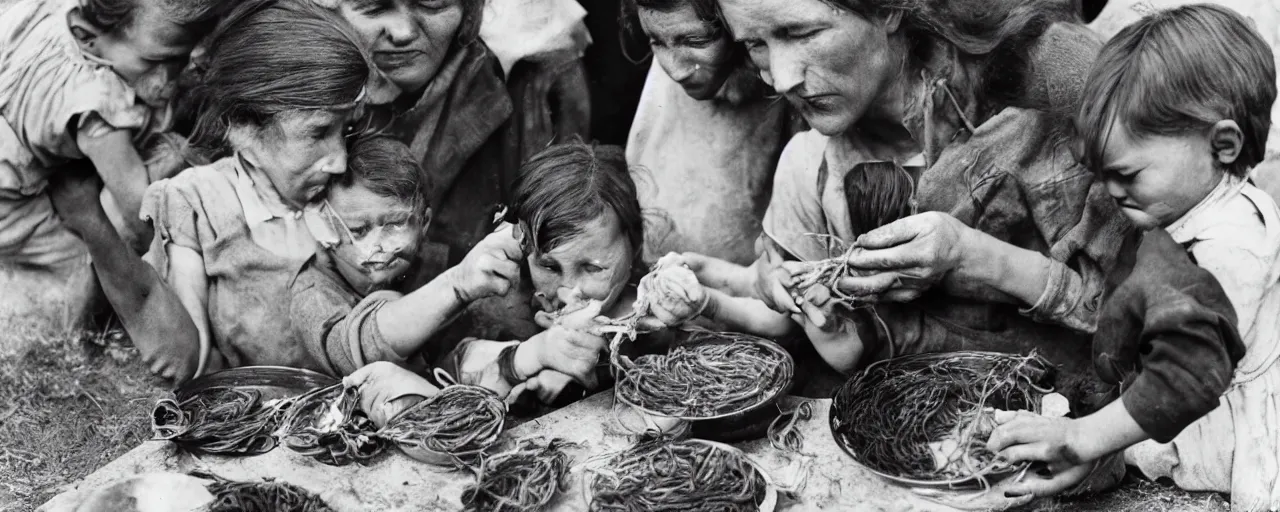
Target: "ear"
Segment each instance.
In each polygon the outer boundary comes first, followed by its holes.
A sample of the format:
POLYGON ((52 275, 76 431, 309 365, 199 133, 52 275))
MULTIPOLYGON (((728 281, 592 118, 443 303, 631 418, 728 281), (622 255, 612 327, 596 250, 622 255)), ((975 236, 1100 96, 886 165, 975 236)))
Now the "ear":
POLYGON ((1233 164, 1241 155, 1244 143, 1242 130, 1234 120, 1224 120, 1216 123, 1210 130, 1209 139, 1215 160, 1220 164, 1225 166, 1233 164))
POLYGON ((892 34, 896 33, 900 27, 903 15, 903 11, 899 10, 892 10, 884 19, 884 26, 887 33, 892 34))
POLYGON ((67 21, 68 27, 78 44, 81 51, 97 55, 96 42, 104 35, 100 29, 92 24, 85 18, 81 7, 77 6, 70 9, 67 15, 67 21))

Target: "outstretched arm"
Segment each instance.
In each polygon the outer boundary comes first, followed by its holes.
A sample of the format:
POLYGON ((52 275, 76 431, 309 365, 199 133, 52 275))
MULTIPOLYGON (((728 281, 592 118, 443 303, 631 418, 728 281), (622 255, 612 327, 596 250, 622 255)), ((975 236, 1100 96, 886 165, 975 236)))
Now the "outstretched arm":
POLYGON ((153 373, 182 382, 198 374, 203 364, 202 339, 207 344, 208 336, 193 323, 193 318, 203 319, 204 268, 200 255, 189 249, 175 248, 179 254, 184 250, 191 254, 180 254, 171 261, 182 269, 177 274, 187 275, 186 267, 195 267, 200 279, 186 284, 200 288, 200 294, 192 291, 190 308, 166 285, 157 272, 134 253, 112 225, 98 198, 101 183, 86 162, 79 162, 84 168, 66 168, 55 174, 50 191, 54 206, 66 226, 84 240, 92 258, 98 279, 108 300, 153 373))

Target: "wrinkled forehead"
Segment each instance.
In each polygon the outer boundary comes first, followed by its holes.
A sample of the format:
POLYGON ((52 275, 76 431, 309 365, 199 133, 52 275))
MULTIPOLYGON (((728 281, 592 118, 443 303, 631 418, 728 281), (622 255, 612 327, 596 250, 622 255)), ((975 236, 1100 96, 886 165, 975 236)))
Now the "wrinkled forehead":
POLYGON ((720 0, 719 5, 726 23, 738 39, 748 38, 753 39, 765 38, 772 34, 781 32, 792 26, 806 25, 827 20, 839 14, 840 8, 824 0, 720 0))
POLYGON ((645 32, 652 37, 666 39, 684 35, 713 33, 716 27, 715 23, 699 18, 691 5, 685 4, 672 9, 662 10, 642 7, 638 7, 638 17, 645 32))

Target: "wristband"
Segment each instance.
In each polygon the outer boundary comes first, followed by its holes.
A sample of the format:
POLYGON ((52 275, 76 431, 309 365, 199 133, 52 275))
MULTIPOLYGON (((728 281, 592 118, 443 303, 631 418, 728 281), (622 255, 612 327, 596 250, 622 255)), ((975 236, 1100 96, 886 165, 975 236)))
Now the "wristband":
POLYGON ((520 345, 517 343, 504 348, 500 353, 498 359, 498 366, 501 377, 510 385, 515 386, 524 383, 526 379, 520 377, 515 368, 515 358, 516 352, 520 345))

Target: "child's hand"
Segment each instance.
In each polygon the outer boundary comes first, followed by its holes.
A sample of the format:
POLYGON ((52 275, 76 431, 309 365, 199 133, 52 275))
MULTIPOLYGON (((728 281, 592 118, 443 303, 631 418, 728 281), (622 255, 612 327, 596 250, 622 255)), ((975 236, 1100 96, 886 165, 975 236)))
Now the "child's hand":
POLYGON ((506 224, 480 242, 468 253, 460 264, 445 273, 459 299, 466 303, 487 297, 505 295, 518 284, 520 273, 519 261, 522 257, 519 241, 513 237, 510 231, 510 225, 506 224))
POLYGON ((1029 462, 1044 462, 1050 472, 1055 474, 1087 462, 1080 456, 1078 448, 1079 433, 1077 427, 1079 421, 1066 418, 1055 418, 1043 416, 1027 411, 1007 411, 997 410, 994 414, 994 419, 997 425, 988 440, 988 448, 1012 463, 1029 462))
POLYGON ((525 375, 534 375, 544 369, 555 370, 570 376, 590 389, 597 386, 595 370, 600 355, 608 346, 607 340, 598 334, 602 319, 598 316, 602 305, 596 300, 584 308, 562 317, 545 331, 522 343, 516 354, 518 369, 525 375))
POLYGON ((139 152, 147 171, 149 182, 153 183, 160 180, 169 178, 190 166, 186 159, 189 144, 187 140, 171 132, 155 133, 145 141, 139 152))
POLYGON ((640 292, 646 299, 649 308, 648 315, 640 319, 639 326, 645 329, 654 330, 681 325, 699 316, 708 304, 709 296, 692 271, 682 265, 660 266, 655 271, 645 277, 640 284, 640 292))
POLYGON ((802 292, 800 296, 795 299, 795 303, 802 311, 802 315, 792 315, 794 321, 803 325, 807 322, 819 330, 825 332, 835 331, 840 325, 839 319, 835 318, 834 309, 836 302, 832 300, 832 293, 827 287, 820 285, 815 285, 802 292))
POLYGON ((689 252, 685 253, 669 252, 657 261, 654 267, 657 269, 682 266, 687 268, 696 274, 702 270, 706 260, 706 256, 696 253, 689 252))
POLYGON ((440 391, 424 378, 404 368, 389 362, 382 361, 368 364, 343 379, 345 385, 359 388, 361 408, 378 427, 383 426, 397 414, 426 398, 436 394, 440 391))
POLYGON ((788 262, 778 261, 771 264, 759 260, 756 264, 757 274, 755 296, 771 308, 783 314, 798 314, 803 312, 796 302, 791 291, 795 284, 796 276, 805 271, 805 264, 801 262, 788 262))
POLYGON ((531 392, 535 393, 540 401, 545 404, 551 404, 555 402, 566 386, 575 381, 574 377, 552 370, 543 370, 536 376, 525 383, 527 392, 531 392))
POLYGON ((77 160, 62 167, 52 173, 48 190, 55 210, 69 229, 78 234, 85 228, 87 222, 106 220, 106 214, 101 205, 100 196, 103 185, 101 180, 94 171, 92 164, 87 160, 77 160))

